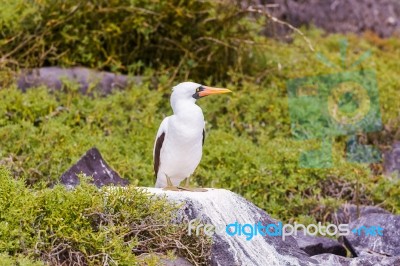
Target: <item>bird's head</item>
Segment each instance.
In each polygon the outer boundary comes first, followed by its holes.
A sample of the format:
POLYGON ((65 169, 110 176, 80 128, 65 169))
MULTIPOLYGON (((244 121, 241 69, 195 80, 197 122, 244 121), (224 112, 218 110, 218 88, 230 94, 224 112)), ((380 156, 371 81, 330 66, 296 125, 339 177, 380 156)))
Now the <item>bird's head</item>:
POLYGON ((212 94, 220 94, 232 92, 230 90, 221 88, 215 88, 202 85, 197 83, 191 82, 183 82, 173 87, 173 91, 171 96, 171 100, 190 100, 194 102, 198 99, 212 94))

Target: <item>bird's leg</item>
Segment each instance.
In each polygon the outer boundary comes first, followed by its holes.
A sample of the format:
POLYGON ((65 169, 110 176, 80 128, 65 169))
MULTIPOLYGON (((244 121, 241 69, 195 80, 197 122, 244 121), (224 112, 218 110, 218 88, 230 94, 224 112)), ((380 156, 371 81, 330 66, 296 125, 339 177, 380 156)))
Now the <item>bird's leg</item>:
POLYGON ((186 178, 185 184, 182 188, 182 186, 178 186, 179 189, 185 190, 193 192, 207 192, 207 190, 203 188, 191 188, 189 185, 190 176, 186 178))
POLYGON ((166 176, 167 182, 167 186, 168 186, 172 187, 173 185, 172 181, 171 180, 168 176, 166 176))
POLYGON ((180 187, 174 186, 172 182, 168 176, 166 176, 167 182, 167 186, 162 189, 164 190, 175 191, 179 191, 182 189, 178 188, 180 187))

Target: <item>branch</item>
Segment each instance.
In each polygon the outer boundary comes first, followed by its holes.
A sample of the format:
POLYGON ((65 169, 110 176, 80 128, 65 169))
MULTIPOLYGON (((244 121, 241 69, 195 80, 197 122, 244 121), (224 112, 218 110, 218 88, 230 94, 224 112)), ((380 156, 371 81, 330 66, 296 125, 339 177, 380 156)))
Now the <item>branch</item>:
POLYGON ((264 10, 252 7, 253 6, 251 6, 247 8, 246 11, 252 13, 256 13, 266 15, 270 20, 274 22, 285 26, 289 28, 294 31, 302 37, 308 45, 310 50, 314 52, 315 51, 312 45, 310 40, 305 36, 303 32, 302 32, 298 29, 292 25, 273 16, 269 13, 264 10))

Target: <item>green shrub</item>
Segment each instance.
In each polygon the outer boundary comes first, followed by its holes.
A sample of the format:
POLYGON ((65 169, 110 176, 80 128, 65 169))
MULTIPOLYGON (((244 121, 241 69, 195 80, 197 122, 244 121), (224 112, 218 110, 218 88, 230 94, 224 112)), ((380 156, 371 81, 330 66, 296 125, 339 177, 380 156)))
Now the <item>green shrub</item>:
POLYGON ((28 257, 26 257, 20 254, 18 256, 12 257, 5 253, 1 253, 0 256, 0 264, 3 266, 16 266, 14 265, 23 266, 44 266, 45 264, 43 262, 37 261, 28 257))
POLYGON ((187 257, 190 261, 201 263, 208 259, 209 241, 205 239, 196 237, 196 241, 187 235, 185 225, 171 224, 178 206, 171 205, 164 199, 151 196, 144 191, 131 187, 120 189, 99 190, 94 186, 87 183, 87 178, 81 177, 82 184, 73 190, 68 191, 62 186, 57 186, 53 188, 33 191, 27 188, 22 180, 14 180, 4 168, 0 167, 0 248, 2 265, 11 264, 16 259, 20 265, 40 265, 29 258, 22 258, 17 254, 25 254, 53 265, 61 264, 96 265, 102 264, 115 265, 134 265, 143 261, 136 256, 145 253, 166 253, 174 250, 177 254, 187 257), (15 256, 13 260, 5 254, 15 256))
POLYGON ((24 1, 2 1, 0 11, 0 39, 2 63, 26 68, 51 65, 66 66, 82 65, 99 69, 125 72, 142 72, 145 67, 161 69, 174 75, 180 71, 193 78, 200 79, 212 76, 216 79, 226 77, 227 70, 244 71, 252 65, 246 64, 248 45, 244 43, 251 41, 258 26, 253 22, 249 23, 239 6, 239 1, 226 0, 222 1, 173 0, 165 1, 132 0, 94 1, 24 1))

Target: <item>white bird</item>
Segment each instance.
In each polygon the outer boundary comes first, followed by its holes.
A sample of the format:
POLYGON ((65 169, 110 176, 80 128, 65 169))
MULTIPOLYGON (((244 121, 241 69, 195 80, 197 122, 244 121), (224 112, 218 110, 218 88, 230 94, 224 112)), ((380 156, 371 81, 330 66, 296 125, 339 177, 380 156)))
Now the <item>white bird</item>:
POLYGON ((197 99, 213 94, 229 93, 231 91, 227 89, 207 87, 193 82, 183 82, 174 87, 171 96, 170 101, 173 111, 173 115, 166 117, 162 122, 157 133, 154 145, 153 154, 154 168, 156 179, 155 187, 159 188, 163 188, 171 190, 188 189, 189 179, 199 164, 202 156, 202 147, 204 143, 205 133, 204 127, 205 125, 203 113, 201 108, 195 104, 197 99), (178 186, 186 177, 186 188, 178 187, 178 186))

